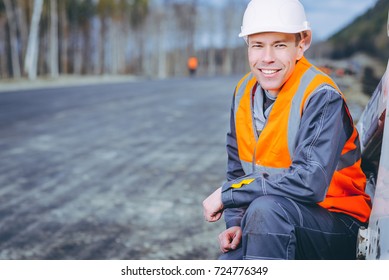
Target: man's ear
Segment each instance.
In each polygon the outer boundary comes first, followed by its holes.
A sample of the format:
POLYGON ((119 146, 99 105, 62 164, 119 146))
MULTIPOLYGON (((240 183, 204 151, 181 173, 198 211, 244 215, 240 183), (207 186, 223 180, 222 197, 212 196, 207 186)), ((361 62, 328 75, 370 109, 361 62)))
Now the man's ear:
POLYGON ((296 60, 300 60, 303 56, 305 52, 305 43, 303 38, 299 43, 297 47, 297 56, 296 60))
POLYGON ((309 48, 312 42, 312 32, 311 30, 308 30, 301 32, 302 38, 303 44, 304 42, 303 49, 304 47, 304 52, 309 48))
POLYGON ((297 60, 301 59, 303 56, 306 50, 310 47, 312 40, 312 33, 309 29, 308 31, 305 31, 301 32, 301 39, 298 46, 298 51, 297 60))

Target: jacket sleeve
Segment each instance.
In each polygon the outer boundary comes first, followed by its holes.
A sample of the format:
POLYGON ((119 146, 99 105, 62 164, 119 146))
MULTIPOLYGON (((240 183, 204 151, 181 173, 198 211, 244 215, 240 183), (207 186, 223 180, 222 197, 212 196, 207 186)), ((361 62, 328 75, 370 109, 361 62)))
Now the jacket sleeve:
POLYGON ((352 130, 350 119, 346 111, 344 101, 340 94, 334 90, 327 87, 322 89, 311 97, 307 104, 303 114, 297 135, 295 152, 293 156, 291 167, 281 173, 271 175, 266 173, 249 174, 242 177, 225 183, 222 187, 222 201, 225 208, 246 207, 255 199, 260 196, 267 195, 278 195, 287 197, 303 203, 317 203, 324 200, 327 190, 336 167, 343 147, 348 138, 350 137, 352 130), (247 178, 251 178, 239 188, 232 188, 232 186, 240 186, 240 184, 236 184, 247 178))
MULTIPOLYGON (((232 102, 230 114, 230 125, 229 130, 227 134, 226 140, 227 158, 227 171, 226 173, 227 181, 235 180, 245 175, 239 158, 237 145, 234 114, 235 94, 232 102)), ((233 226, 240 226, 243 217, 245 212, 245 208, 229 208, 224 211, 224 219, 226 223, 226 227, 229 228, 233 226)))
POLYGON ((230 125, 229 130, 227 134, 226 141, 227 157, 228 155, 227 162, 227 171, 226 175, 228 181, 234 180, 245 175, 244 171, 239 158, 238 151, 236 135, 234 107, 235 101, 235 95, 234 95, 231 107, 230 116, 230 125))

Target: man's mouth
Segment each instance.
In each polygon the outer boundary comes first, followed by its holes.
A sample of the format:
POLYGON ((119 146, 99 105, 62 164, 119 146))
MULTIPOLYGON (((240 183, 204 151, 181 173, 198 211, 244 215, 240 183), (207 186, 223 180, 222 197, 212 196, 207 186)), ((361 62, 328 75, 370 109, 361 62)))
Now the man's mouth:
POLYGON ((271 75, 276 73, 280 70, 270 69, 260 69, 260 71, 266 75, 271 75))

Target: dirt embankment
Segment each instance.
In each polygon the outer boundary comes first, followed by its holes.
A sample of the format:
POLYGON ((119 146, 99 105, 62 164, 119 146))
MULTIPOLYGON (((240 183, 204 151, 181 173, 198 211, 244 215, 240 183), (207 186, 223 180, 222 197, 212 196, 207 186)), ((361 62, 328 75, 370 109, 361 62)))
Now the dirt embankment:
POLYGON ((352 115, 354 119, 354 123, 358 121, 365 107, 368 103, 370 98, 367 94, 363 93, 362 83, 358 77, 352 76, 345 76, 340 78, 335 78, 336 81, 346 98, 348 106, 352 115))
POLYGON ((361 53, 359 53, 348 59, 342 60, 316 59, 312 59, 316 65, 333 78, 336 82, 345 96, 351 113, 353 116, 355 122, 357 122, 366 105, 367 105, 376 86, 378 86, 379 81, 385 72, 387 63, 368 56, 361 53), (367 81, 371 82, 370 83, 369 87, 371 91, 370 95, 363 91, 367 87, 363 83, 367 81), (366 73, 368 67, 371 72, 371 79, 367 78, 366 73))

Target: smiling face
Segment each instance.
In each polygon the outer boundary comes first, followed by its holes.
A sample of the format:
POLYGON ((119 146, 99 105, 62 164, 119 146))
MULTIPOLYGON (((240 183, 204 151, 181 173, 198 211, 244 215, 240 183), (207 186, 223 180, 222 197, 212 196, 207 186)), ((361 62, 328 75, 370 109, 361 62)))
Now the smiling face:
POLYGON ((294 71, 296 62, 301 59, 304 53, 304 40, 299 40, 296 43, 296 35, 292 34, 271 32, 254 34, 248 37, 248 58, 251 71, 254 74, 262 88, 269 91, 273 96, 277 96, 285 82, 286 82, 294 71))

